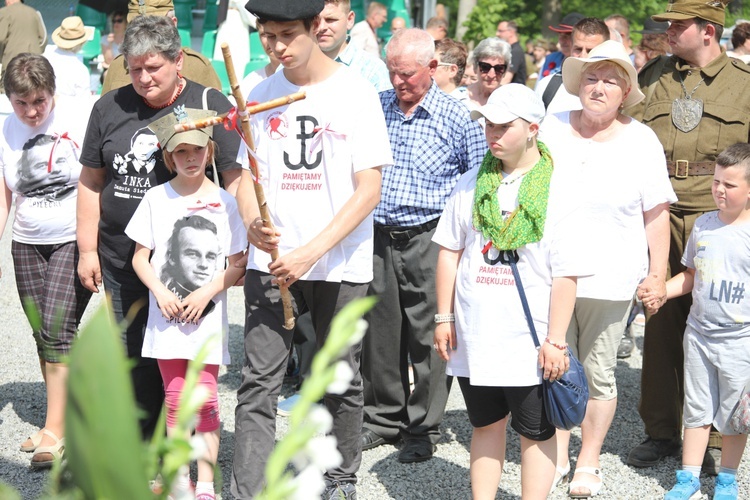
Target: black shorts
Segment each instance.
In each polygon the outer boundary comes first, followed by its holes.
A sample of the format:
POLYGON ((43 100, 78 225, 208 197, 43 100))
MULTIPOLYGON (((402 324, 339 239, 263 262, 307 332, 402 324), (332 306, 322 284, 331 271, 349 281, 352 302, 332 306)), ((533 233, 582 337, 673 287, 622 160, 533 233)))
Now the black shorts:
POLYGON ((555 435, 555 428, 548 420, 544 411, 542 385, 523 387, 474 386, 470 384, 469 379, 464 377, 457 377, 467 409, 470 422, 473 427, 483 427, 494 423, 511 414, 511 427, 520 435, 534 441, 544 441, 555 435))

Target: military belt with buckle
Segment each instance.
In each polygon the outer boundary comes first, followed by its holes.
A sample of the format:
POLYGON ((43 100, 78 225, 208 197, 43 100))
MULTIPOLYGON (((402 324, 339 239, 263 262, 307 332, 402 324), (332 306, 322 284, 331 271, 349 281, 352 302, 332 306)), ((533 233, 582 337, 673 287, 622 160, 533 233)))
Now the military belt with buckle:
POLYGON ((685 179, 689 176, 702 176, 713 175, 715 170, 715 162, 711 161, 699 161, 677 160, 675 161, 667 161, 667 169, 669 176, 678 179, 685 179))

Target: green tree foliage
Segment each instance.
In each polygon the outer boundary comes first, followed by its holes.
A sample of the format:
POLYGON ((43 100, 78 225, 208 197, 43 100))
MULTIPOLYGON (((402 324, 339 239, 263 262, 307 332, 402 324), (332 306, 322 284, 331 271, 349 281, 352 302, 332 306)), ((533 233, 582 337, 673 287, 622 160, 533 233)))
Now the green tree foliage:
MULTIPOLYGON (((519 33, 522 39, 539 35, 543 31, 540 22, 544 2, 526 2, 522 0, 478 0, 477 5, 472 11, 466 23, 467 32, 463 42, 468 43, 475 43, 487 37, 494 36, 497 24, 502 20, 513 20, 519 25, 519 33)), ((616 13, 624 16, 631 21, 631 31, 642 29, 643 23, 648 16, 665 11, 667 0, 602 0, 595 2, 580 0, 562 0, 562 15, 572 12, 579 12, 587 16, 603 18, 616 13)))
POLYGON ((522 0, 506 0, 502 2, 495 0, 479 0, 466 21, 467 30, 463 42, 467 44, 475 45, 484 38, 495 36, 497 25, 501 20, 513 20, 518 24, 521 37, 529 36, 540 33, 539 20, 541 16, 542 2, 526 2, 522 0))

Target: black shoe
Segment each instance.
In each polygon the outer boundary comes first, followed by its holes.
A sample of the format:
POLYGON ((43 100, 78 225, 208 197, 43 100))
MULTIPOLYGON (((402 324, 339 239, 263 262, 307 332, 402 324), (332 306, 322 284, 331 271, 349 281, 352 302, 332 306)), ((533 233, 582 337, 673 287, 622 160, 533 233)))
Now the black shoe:
POLYGON ((721 462, 721 449, 715 448, 707 448, 703 460, 701 470, 706 474, 712 476, 718 476, 721 462))
POLYGON ((380 446, 384 444, 392 444, 397 442, 399 438, 398 436, 394 438, 387 438, 378 434, 371 430, 363 427, 361 434, 361 442, 363 451, 371 449, 380 446))
POLYGON ((357 498, 356 487, 354 483, 348 482, 338 483, 340 482, 330 481, 326 480, 326 487, 322 496, 322 500, 356 500, 357 498))
POLYGON ((398 456, 398 461, 402 463, 411 463, 422 462, 431 459, 437 447, 429 441, 420 439, 412 439, 407 441, 401 450, 398 456))
POLYGON ((679 438, 662 440, 660 439, 653 439, 649 437, 644 441, 631 450, 627 458, 627 464, 637 467, 651 467, 657 465, 662 458, 677 456, 681 453, 682 442, 679 438))
POLYGON ((623 335, 620 342, 617 352, 617 359, 625 359, 631 356, 635 346, 633 338, 628 327, 623 335))

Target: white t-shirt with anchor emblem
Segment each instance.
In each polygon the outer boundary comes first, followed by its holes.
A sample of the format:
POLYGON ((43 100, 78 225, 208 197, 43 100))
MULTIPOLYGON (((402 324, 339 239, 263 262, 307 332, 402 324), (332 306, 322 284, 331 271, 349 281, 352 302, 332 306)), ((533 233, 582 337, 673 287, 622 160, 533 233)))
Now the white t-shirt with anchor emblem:
MULTIPOLYGON (((306 91, 306 99, 252 116, 251 121, 257 156, 259 160, 260 181, 264 188, 273 222, 280 233, 279 255, 284 255, 312 240, 325 228, 353 194, 356 188, 354 174, 367 169, 391 165, 393 161, 383 113, 376 91, 370 83, 352 70, 343 66, 322 83, 300 87, 289 82, 281 70, 265 80, 250 93, 249 101, 263 102, 299 91, 306 91)), ((365 283, 372 280, 373 222, 371 213, 359 226, 315 264, 302 279, 319 281, 365 283)), ((247 268, 267 272, 270 255, 251 246, 247 268)))

